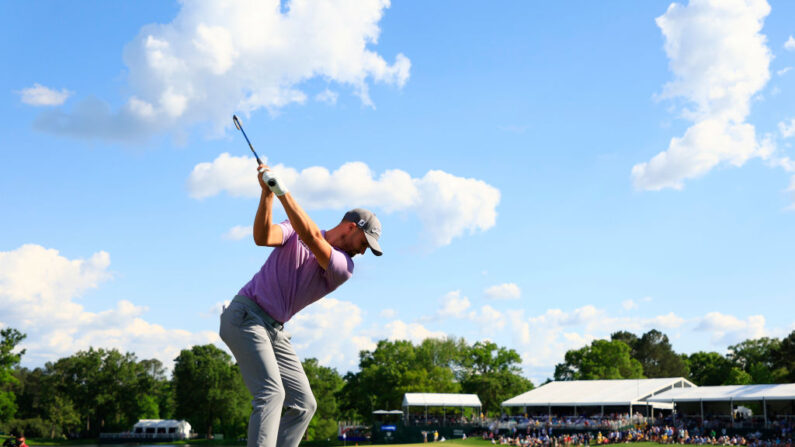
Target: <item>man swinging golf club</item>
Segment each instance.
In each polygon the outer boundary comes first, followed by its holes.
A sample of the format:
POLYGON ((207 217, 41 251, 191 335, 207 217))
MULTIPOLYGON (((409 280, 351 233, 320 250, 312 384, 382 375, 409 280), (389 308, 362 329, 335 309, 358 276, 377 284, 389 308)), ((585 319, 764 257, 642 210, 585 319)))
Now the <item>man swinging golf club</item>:
POLYGON ((352 275, 354 266, 351 258, 370 249, 377 257, 383 253, 378 242, 381 231, 380 222, 371 211, 356 208, 346 213, 338 226, 323 232, 302 209, 280 181, 264 164, 259 163, 258 179, 262 192, 253 228, 254 242, 260 246, 275 247, 260 270, 239 292, 221 315, 220 336, 234 354, 246 385, 253 397, 253 409, 248 426, 248 447, 294 447, 298 445, 315 412, 317 405, 301 363, 290 343, 290 338, 283 328, 285 323, 300 310, 333 291, 352 275), (278 224, 271 223, 274 195, 278 198, 286 212, 288 220, 278 224))

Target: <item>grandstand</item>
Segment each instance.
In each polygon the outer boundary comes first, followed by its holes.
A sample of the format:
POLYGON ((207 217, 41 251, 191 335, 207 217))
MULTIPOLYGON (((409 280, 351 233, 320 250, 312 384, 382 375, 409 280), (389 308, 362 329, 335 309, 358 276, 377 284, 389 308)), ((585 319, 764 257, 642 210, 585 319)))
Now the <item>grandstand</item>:
POLYGON ((417 393, 406 393, 402 402, 403 411, 397 410, 378 410, 373 412, 373 427, 371 435, 371 440, 374 444, 400 442, 422 442, 423 439, 427 439, 428 433, 435 433, 447 439, 459 438, 475 430, 482 430, 483 421, 481 417, 482 404, 477 394, 417 393), (395 424, 393 417, 403 414, 402 420, 395 424))
POLYGON ((561 416, 598 416, 603 417, 608 414, 626 413, 633 416, 636 412, 650 416, 662 413, 670 413, 674 405, 667 401, 649 401, 650 398, 670 390, 696 388, 695 384, 684 378, 668 378, 615 380, 588 380, 551 382, 502 402, 502 407, 523 407, 526 414, 535 416, 544 415, 550 418, 554 415, 561 416))
POLYGON ((760 384, 756 385, 706 386, 694 388, 672 389, 649 398, 650 403, 668 403, 676 408, 675 417, 695 421, 700 425, 705 421, 712 421, 736 428, 768 427, 782 425, 791 425, 795 418, 795 384, 760 384))
POLYGON ((481 403, 477 395, 425 393, 406 393, 403 402, 403 410, 373 410, 373 422, 370 440, 374 443, 421 442, 431 433, 450 439, 475 436, 491 439, 531 439, 548 443, 553 437, 561 442, 572 437, 582 440, 598 439, 603 434, 614 442, 634 440, 687 443, 736 443, 764 439, 771 442, 791 439, 795 423, 795 384, 700 387, 681 377, 677 378, 573 381, 551 382, 502 402, 504 409, 523 410, 523 414, 503 415, 498 418, 482 418, 481 403))
POLYGON ((458 424, 470 422, 479 418, 482 406, 480 399, 476 394, 421 393, 405 393, 403 405, 406 424, 410 425, 413 420, 415 425, 421 421, 426 424, 433 420, 439 425, 458 424), (437 417, 433 419, 429 418, 429 408, 436 408, 437 417), (419 415, 416 410, 412 418, 411 407, 420 408, 419 415), (448 418, 447 409, 451 410, 452 418, 448 418), (442 411, 441 418, 438 418, 438 409, 442 411), (468 418, 465 409, 470 409, 468 418))

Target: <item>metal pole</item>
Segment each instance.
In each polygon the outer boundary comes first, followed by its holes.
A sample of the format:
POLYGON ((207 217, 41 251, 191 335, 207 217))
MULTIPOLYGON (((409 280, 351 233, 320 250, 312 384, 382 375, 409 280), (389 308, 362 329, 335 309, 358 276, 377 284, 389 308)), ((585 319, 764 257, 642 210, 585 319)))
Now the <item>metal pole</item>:
POLYGON ((764 397, 763 398, 762 402, 763 404, 764 424, 765 428, 769 427, 768 426, 768 421, 767 412, 766 401, 764 397))

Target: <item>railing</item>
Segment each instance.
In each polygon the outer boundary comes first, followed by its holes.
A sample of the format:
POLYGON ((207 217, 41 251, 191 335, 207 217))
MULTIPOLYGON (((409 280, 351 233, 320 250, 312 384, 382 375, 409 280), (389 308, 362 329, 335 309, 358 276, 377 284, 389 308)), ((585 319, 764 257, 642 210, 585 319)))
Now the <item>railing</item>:
POLYGON ((122 433, 100 433, 99 438, 105 440, 122 440, 120 439, 141 440, 179 440, 188 439, 194 437, 195 435, 186 437, 183 433, 144 433, 124 432, 122 433))
POLYGON ((555 429, 600 430, 620 430, 625 428, 649 425, 654 425, 657 421, 654 417, 635 416, 615 419, 599 418, 588 418, 584 417, 578 418, 554 418, 543 417, 527 419, 523 418, 495 421, 499 429, 513 429, 514 427, 518 429, 536 429, 551 428, 555 429))

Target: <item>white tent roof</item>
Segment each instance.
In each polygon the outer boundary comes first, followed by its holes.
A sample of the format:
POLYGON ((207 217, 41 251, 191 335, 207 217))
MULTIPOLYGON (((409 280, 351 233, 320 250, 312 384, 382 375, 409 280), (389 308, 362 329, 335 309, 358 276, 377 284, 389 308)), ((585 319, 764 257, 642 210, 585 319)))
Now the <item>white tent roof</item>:
POLYGON ((141 419, 134 425, 134 429, 139 427, 144 428, 150 427, 159 428, 168 428, 175 427, 177 428, 185 426, 190 427, 190 425, 187 421, 183 420, 174 420, 152 419, 141 419))
POLYGON ((728 386, 706 386, 694 388, 673 389, 652 397, 648 401, 661 402, 716 401, 728 401, 732 400, 739 401, 776 400, 795 400, 795 383, 789 384, 732 385, 728 386))
POLYGON ((644 400, 649 397, 675 387, 693 387, 697 386, 685 378, 671 378, 612 380, 596 380, 562 381, 551 382, 540 387, 514 397, 503 402, 501 406, 584 406, 645 404, 644 400))
POLYGON ((405 393, 402 407, 413 406, 439 406, 462 407, 481 407, 482 405, 480 400, 476 394, 455 394, 433 393, 405 393))

